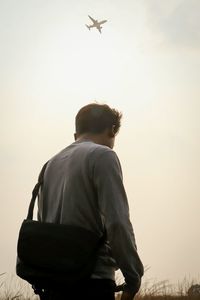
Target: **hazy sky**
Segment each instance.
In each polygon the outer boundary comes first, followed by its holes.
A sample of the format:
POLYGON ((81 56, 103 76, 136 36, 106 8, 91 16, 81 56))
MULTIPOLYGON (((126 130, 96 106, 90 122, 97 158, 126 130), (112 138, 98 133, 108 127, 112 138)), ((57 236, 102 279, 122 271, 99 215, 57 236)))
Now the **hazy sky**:
POLYGON ((51 0, 0 0, 0 102, 1 138, 0 175, 1 185, 0 272, 15 272, 16 243, 19 227, 26 214, 32 190, 42 165, 53 155, 73 141, 74 125, 74 118, 80 107, 95 100, 119 109, 123 114, 123 121, 121 131, 117 137, 115 150, 121 161, 126 189, 129 201, 131 217, 139 252, 144 265, 151 268, 145 273, 145 278, 168 279, 173 283, 186 277, 199 278, 200 270, 200 103, 200 0, 100 0, 81 1, 51 0), (88 14, 99 20, 104 19, 109 21, 103 25, 102 35, 95 29, 89 31, 84 24, 91 24, 88 14))

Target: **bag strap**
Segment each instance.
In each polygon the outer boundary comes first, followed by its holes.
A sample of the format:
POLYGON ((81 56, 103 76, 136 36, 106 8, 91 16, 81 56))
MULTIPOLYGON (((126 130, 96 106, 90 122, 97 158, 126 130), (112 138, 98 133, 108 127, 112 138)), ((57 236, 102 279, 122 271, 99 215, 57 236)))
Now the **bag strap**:
MULTIPOLYGON (((43 166, 38 177, 38 181, 34 188, 32 192, 32 197, 29 205, 28 214, 26 219, 28 220, 32 220, 33 218, 33 213, 35 202, 36 199, 39 193, 40 186, 42 185, 44 177, 44 175, 47 165, 49 161, 47 161, 43 166)), ((107 233, 105 229, 104 232, 99 242, 99 246, 103 244, 107 239, 107 233)))
POLYGON ((39 191, 41 185, 42 185, 44 177, 44 175, 47 165, 49 161, 47 161, 42 168, 38 178, 38 181, 34 188, 32 192, 32 196, 29 207, 28 212, 27 218, 28 220, 32 220, 33 218, 33 212, 36 198, 37 198, 39 191))

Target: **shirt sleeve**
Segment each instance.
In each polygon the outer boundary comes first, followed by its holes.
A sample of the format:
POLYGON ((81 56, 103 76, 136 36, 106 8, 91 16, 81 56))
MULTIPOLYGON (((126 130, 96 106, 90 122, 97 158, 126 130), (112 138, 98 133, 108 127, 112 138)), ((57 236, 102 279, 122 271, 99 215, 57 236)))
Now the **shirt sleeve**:
POLYGON ((108 150, 100 155, 96 160, 94 170, 94 181, 97 191, 99 208, 104 220, 108 238, 113 256, 124 277, 126 283, 125 288, 128 291, 134 294, 138 292, 141 284, 141 278, 144 272, 142 263, 137 252, 135 238, 131 222, 129 216, 129 208, 126 194, 123 183, 121 166, 118 158, 115 152, 111 150, 108 150))

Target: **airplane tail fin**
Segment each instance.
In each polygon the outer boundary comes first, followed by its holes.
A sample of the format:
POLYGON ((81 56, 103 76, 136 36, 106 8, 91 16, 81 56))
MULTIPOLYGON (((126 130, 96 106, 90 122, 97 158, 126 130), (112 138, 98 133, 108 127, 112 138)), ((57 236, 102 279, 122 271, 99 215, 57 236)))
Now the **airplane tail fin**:
POLYGON ((90 26, 89 26, 86 24, 85 24, 88 29, 90 30, 90 26))

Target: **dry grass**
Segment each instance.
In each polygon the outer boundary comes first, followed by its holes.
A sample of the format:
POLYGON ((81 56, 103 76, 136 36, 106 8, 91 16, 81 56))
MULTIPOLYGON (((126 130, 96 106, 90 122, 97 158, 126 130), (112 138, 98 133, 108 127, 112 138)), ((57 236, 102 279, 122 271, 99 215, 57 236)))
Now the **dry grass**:
MULTIPOLYGON (((192 284, 199 283, 192 280, 188 280, 186 279, 179 283, 175 286, 171 284, 167 280, 158 282, 152 282, 152 280, 148 280, 143 282, 140 292, 136 295, 135 300, 200 300, 200 296, 194 297, 188 296, 187 292, 189 288, 192 284)), ((16 276, 17 275, 8 275, 3 272, 0 276, 0 300, 40 300, 34 293, 30 285, 16 276)), ((116 300, 120 300, 121 293, 116 293, 116 300)), ((119 283, 119 281, 116 282, 119 283)))
POLYGON ((34 295, 33 291, 30 285, 16 276, 14 275, 7 275, 6 273, 2 273, 1 275, 0 273, 0 300, 36 300, 40 299, 38 297, 34 295))

